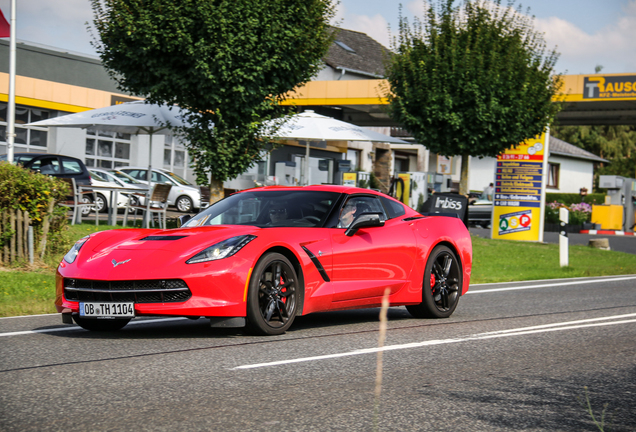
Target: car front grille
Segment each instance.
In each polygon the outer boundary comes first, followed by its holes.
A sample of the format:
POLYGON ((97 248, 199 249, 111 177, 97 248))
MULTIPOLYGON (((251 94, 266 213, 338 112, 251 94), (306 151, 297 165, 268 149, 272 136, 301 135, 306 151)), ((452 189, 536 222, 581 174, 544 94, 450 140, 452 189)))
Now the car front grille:
POLYGON ((106 281, 64 278, 64 294, 66 299, 70 301, 105 301, 147 303, 183 302, 189 299, 192 295, 186 283, 182 280, 177 279, 159 280, 140 280, 106 281))

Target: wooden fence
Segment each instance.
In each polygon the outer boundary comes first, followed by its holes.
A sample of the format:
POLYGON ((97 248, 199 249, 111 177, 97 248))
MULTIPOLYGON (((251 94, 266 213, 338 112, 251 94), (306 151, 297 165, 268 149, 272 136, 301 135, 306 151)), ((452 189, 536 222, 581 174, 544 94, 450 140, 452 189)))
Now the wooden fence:
MULTIPOLYGON (((8 264, 28 260, 33 263, 36 255, 35 246, 35 235, 28 212, 20 210, 6 209, 2 209, 2 214, 0 221, 0 237, 4 244, 0 253, 0 258, 3 264, 8 264)), ((49 228, 49 217, 45 217, 42 226, 42 232, 40 236, 37 251, 37 255, 42 260, 46 249, 46 244, 49 228)), ((52 201, 49 206, 49 215, 52 214, 54 204, 52 201)))

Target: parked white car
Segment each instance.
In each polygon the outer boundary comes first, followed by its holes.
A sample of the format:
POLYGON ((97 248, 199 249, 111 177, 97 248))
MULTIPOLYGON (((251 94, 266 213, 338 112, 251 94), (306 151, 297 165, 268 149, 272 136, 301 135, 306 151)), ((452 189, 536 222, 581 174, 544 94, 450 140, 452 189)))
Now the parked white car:
MULTIPOLYGON (((127 174, 117 169, 90 168, 91 173, 95 172, 107 181, 114 183, 119 187, 131 189, 141 189, 148 190, 148 184, 142 183, 131 177, 127 174)), ((131 204, 135 205, 139 204, 143 205, 145 199, 135 194, 130 195, 124 194, 131 199, 131 204)))
MULTIPOLYGON (((164 183, 172 185, 168 200, 168 206, 175 206, 180 212, 191 212, 195 209, 200 209, 201 205, 201 193, 200 188, 177 175, 164 169, 152 169, 151 178, 151 183, 164 183)), ((143 183, 147 183, 147 168, 139 167, 122 167, 118 169, 143 183)))
MULTIPOLYGON (((96 208, 98 212, 103 213, 107 212, 112 192, 107 190, 94 190, 93 194, 94 196, 96 208)), ((121 187, 118 183, 110 181, 103 177, 101 173, 90 168, 88 170, 91 177, 91 186, 112 187, 121 187)), ((116 191, 117 195, 117 208, 125 208, 128 202, 128 196, 116 191)))

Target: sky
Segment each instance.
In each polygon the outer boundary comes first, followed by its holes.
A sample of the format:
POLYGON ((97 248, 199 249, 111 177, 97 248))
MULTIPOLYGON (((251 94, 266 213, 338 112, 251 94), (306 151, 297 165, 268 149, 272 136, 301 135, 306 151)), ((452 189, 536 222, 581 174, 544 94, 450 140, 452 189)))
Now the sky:
MULTIPOLYGON (((543 34, 549 49, 555 48, 561 54, 555 66, 556 72, 571 74, 593 74, 597 65, 603 66, 602 73, 636 73, 636 0, 526 0, 515 4, 522 4, 524 12, 529 6, 531 15, 535 16, 535 29, 543 34)), ((17 40, 37 43, 75 52, 97 55, 90 43, 91 37, 86 24, 92 20, 92 12, 89 0, 17 0, 17 40)), ((365 33, 384 45, 390 47, 390 35, 397 35, 400 5, 402 6, 402 14, 411 21, 415 16, 423 17, 424 0, 340 0, 334 22, 340 27, 365 33)), ((11 0, 0 0, 0 8, 9 21, 11 0)))

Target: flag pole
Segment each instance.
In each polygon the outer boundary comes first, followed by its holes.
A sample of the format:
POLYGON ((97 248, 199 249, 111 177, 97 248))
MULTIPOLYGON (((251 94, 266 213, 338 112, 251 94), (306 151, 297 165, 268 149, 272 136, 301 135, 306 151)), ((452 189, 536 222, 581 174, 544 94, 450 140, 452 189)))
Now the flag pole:
POLYGON ((6 136, 7 146, 7 162, 12 163, 14 159, 15 126, 15 86, 16 64, 16 0, 11 0, 10 33, 10 62, 9 85, 8 116, 8 124, 6 136))

